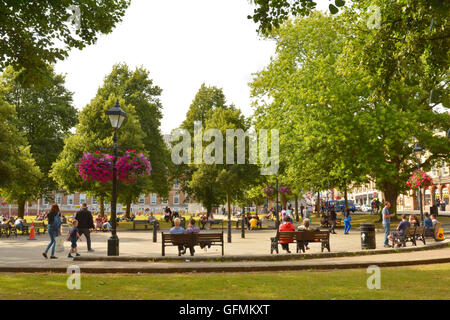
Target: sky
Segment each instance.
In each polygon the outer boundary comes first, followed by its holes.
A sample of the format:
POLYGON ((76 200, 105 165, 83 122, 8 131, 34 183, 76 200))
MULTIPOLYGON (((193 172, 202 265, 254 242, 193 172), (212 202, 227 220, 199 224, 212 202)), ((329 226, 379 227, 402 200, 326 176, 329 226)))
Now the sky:
POLYGON ((142 66, 149 70, 154 83, 163 89, 161 99, 163 106, 162 133, 167 134, 180 125, 195 95, 202 83, 223 88, 228 103, 233 103, 247 116, 251 115, 249 83, 253 74, 268 64, 275 50, 275 42, 261 39, 256 32, 257 25, 246 17, 253 12, 248 0, 133 0, 121 23, 109 35, 101 35, 96 43, 81 50, 72 50, 67 59, 57 63, 55 67, 57 72, 66 74, 66 87, 74 93, 74 105, 80 110, 93 99, 105 76, 110 73, 114 64, 124 62, 133 68, 142 66))

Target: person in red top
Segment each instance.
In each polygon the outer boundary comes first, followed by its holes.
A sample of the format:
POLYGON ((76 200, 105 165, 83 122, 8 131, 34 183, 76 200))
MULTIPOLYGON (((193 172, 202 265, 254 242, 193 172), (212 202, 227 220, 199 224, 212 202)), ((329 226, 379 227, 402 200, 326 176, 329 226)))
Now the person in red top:
MULTIPOLYGON (((290 220, 289 216, 285 216, 283 220, 285 222, 279 226, 279 232, 291 232, 295 231, 295 227, 290 221, 290 220)), ((289 243, 293 242, 288 240, 282 240, 281 243, 282 248, 285 250, 289 253, 291 253, 289 250, 289 243)))

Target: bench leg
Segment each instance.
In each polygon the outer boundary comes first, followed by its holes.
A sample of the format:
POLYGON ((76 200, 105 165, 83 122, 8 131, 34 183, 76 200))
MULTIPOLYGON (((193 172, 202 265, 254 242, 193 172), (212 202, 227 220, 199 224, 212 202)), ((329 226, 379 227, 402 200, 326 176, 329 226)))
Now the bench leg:
POLYGON ((165 256, 165 247, 163 242, 162 247, 162 256, 165 256))

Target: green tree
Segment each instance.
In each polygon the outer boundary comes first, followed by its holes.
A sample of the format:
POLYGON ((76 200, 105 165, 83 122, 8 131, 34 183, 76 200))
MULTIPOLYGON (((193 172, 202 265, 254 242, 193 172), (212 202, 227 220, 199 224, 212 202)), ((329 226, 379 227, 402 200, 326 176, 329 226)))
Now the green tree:
MULTIPOLYGON (((106 111, 112 107, 118 99, 123 110, 127 113, 127 117, 118 133, 118 145, 129 149, 140 150, 144 150, 144 146, 143 141, 144 133, 140 125, 134 106, 126 104, 124 100, 112 94, 108 97, 98 95, 79 113, 79 123, 76 127, 76 133, 65 139, 64 148, 57 160, 52 166, 51 177, 57 182, 60 187, 68 192, 75 192, 80 191, 87 192, 90 196, 94 196, 100 199, 101 208, 103 205, 103 200, 111 198, 112 189, 111 182, 104 184, 95 181, 85 182, 79 175, 76 165, 85 152, 93 153, 100 150, 106 153, 112 153, 113 137, 113 132, 106 111)), ((119 194, 127 187, 121 184, 121 189, 118 189, 119 194)))
MULTIPOLYGON (((142 193, 156 193, 163 197, 167 197, 170 189, 170 183, 168 175, 168 169, 171 165, 169 152, 161 133, 162 105, 159 98, 162 92, 161 88, 153 84, 153 80, 149 76, 149 72, 141 67, 131 71, 126 64, 118 64, 113 67, 112 71, 105 79, 103 85, 98 91, 98 95, 106 97, 112 94, 122 97, 126 104, 130 104, 134 106, 141 127, 144 133, 143 140, 145 150, 152 165, 152 173, 150 179, 146 179, 133 185, 132 190, 140 191, 142 193)), ((128 209, 131 204, 130 200, 132 201, 139 197, 140 193, 131 192, 126 201, 128 209)))
POLYGON ((361 149, 359 135, 364 128, 358 126, 358 115, 363 105, 359 98, 365 93, 364 78, 357 70, 348 71, 340 69, 338 60, 343 50, 342 44, 346 33, 335 20, 320 13, 315 13, 307 18, 299 18, 293 22, 286 23, 283 27, 275 31, 271 36, 278 39, 277 54, 268 67, 259 73, 252 84, 253 92, 259 106, 256 110, 256 128, 277 127, 280 131, 280 182, 289 182, 289 186, 298 192, 302 188, 316 193, 329 187, 330 183, 346 192, 347 186, 353 181, 364 181, 366 177, 358 159, 361 149), (268 97, 273 100, 270 105, 264 104, 268 97))
MULTIPOLYGON (((274 29, 279 28, 290 16, 307 16, 311 14, 316 7, 318 1, 314 0, 250 0, 251 3, 255 5, 254 14, 248 16, 248 19, 252 19, 255 23, 259 23, 259 31, 264 34, 270 32, 274 29)), ((329 11, 333 14, 339 13, 339 8, 345 5, 346 1, 342 0, 329 0, 329 11)), ((359 0, 355 0, 352 2, 356 2, 359 0)))
POLYGON ((14 107, 9 104, 0 95, 0 123, 3 123, 0 127, 0 188, 11 181, 12 177, 12 162, 17 151, 17 149, 23 142, 15 124, 16 118, 15 120, 16 115, 14 107))
POLYGON ((16 108, 17 118, 16 125, 19 130, 23 132, 31 148, 30 149, 32 155, 44 176, 41 182, 42 194, 46 194, 51 191, 56 187, 52 179, 48 177, 49 172, 53 163, 62 150, 65 137, 77 122, 77 112, 72 103, 72 93, 67 90, 64 86, 64 76, 55 74, 51 67, 49 72, 50 76, 50 84, 47 86, 28 88, 23 86, 19 80, 21 72, 14 71, 12 67, 8 67, 3 73, 1 77, 0 91, 5 100, 16 108))
POLYGON ((17 70, 25 69, 20 78, 23 83, 28 85, 32 84, 39 85, 48 80, 48 70, 47 65, 54 63, 67 57, 70 50, 74 48, 81 49, 96 42, 99 34, 107 34, 111 32, 116 24, 121 21, 130 2, 126 0, 107 0, 100 2, 88 0, 46 1, 33 2, 25 1, 7 0, 0 3, 0 70, 3 70, 6 66, 11 65, 17 70))
MULTIPOLYGON (((232 138, 234 157, 234 164, 228 163, 226 154, 230 151, 223 152, 223 164, 216 164, 217 173, 216 182, 221 188, 226 198, 228 217, 228 242, 231 242, 231 204, 236 201, 243 200, 243 196, 246 190, 256 184, 260 173, 259 167, 255 164, 249 164, 249 149, 247 143, 245 147, 245 163, 241 164, 237 163, 238 145, 232 138)), ((212 112, 211 117, 206 122, 206 130, 211 129, 215 129, 220 130, 224 138, 228 139, 227 134, 227 130, 235 130, 242 129, 244 133, 250 128, 250 124, 241 113, 240 111, 232 106, 227 109, 219 108, 212 112)), ((227 143, 227 148, 230 146, 227 143)))
POLYGON ((18 209, 18 216, 22 218, 24 217, 25 208, 26 202, 36 199, 40 195, 41 189, 40 181, 43 176, 35 162, 30 151, 30 146, 20 146, 17 151, 11 170, 12 179, 7 183, 5 187, 0 190, 0 194, 5 197, 6 201, 17 203, 18 209))
POLYGON ((17 121, 17 115, 13 107, 0 97, 0 121, 2 124, 0 127, 0 195, 5 198, 8 202, 15 202, 18 206, 18 215, 23 218, 26 201, 35 199, 39 195, 40 189, 40 182, 42 175, 30 152, 30 148, 25 138, 15 125, 17 121))
MULTIPOLYGON (((222 191, 216 182, 217 174, 216 168, 211 165, 181 164, 172 168, 174 175, 180 182, 184 191, 188 193, 191 198, 201 202, 206 209, 209 216, 214 206, 224 202, 224 196, 222 191)), ((194 137, 194 123, 197 121, 201 122, 201 126, 204 131, 206 122, 211 117, 214 111, 218 109, 227 109, 226 100, 223 90, 213 86, 209 87, 204 84, 202 84, 189 108, 185 119, 179 128, 189 131, 191 137, 194 137)), ((194 150, 192 146, 191 153, 191 159, 194 159, 194 150)), ((173 141, 173 146, 180 141, 173 141)))

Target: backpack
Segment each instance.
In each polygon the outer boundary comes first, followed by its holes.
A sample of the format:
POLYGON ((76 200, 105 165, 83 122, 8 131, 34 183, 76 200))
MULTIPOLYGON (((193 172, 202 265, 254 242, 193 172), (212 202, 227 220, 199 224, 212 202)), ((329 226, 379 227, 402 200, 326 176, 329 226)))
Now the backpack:
POLYGON ((54 220, 51 226, 56 229, 60 228, 61 224, 62 224, 61 219, 61 214, 58 212, 56 215, 54 220))

